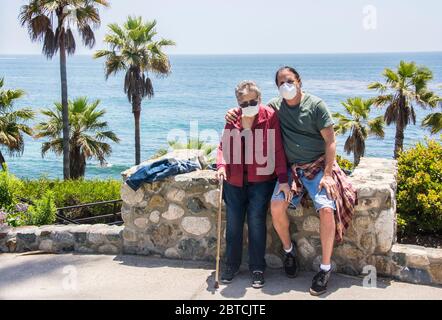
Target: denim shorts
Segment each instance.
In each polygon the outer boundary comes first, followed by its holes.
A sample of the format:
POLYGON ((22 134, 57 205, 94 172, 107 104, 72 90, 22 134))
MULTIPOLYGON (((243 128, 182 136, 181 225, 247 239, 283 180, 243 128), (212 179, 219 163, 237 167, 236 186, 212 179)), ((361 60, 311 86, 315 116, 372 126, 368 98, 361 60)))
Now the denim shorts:
MULTIPOLYGON (((295 208, 300 202, 306 190, 313 202, 316 212, 323 208, 331 208, 336 211, 336 205, 334 200, 328 198, 326 191, 324 187, 319 193, 318 190, 319 184, 324 174, 323 170, 317 173, 314 179, 310 180, 305 177, 303 170, 297 168, 297 174, 303 186, 303 193, 293 197, 289 206, 295 208)), ((279 188, 279 183, 276 184, 272 197, 272 201, 276 201, 285 200, 285 196, 283 192, 277 193, 279 188)), ((291 186, 293 180, 291 171, 290 167, 288 171, 289 185, 291 186)))

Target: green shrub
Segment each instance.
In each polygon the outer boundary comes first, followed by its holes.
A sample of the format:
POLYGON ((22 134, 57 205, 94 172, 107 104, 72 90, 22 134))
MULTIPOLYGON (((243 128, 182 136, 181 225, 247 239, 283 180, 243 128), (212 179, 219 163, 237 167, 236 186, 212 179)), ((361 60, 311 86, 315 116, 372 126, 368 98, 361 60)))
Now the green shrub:
POLYGON ((409 234, 442 234, 442 145, 438 142, 434 140, 426 139, 425 143, 419 143, 414 147, 406 151, 401 153, 398 159, 398 188, 397 197, 398 227, 399 232, 409 234))
MULTIPOLYGON (((54 201, 57 208, 82 204, 89 203, 120 199, 120 190, 122 182, 114 179, 100 180, 96 179, 88 180, 83 179, 77 180, 69 180, 65 181, 57 179, 53 180, 44 177, 34 180, 24 180, 23 185, 20 191, 28 199, 35 201, 44 197, 48 190, 52 191, 54 196, 54 201)), ((113 205, 85 208, 68 211, 64 214, 70 218, 80 218, 82 217, 106 214, 111 210, 113 205)))
MULTIPOLYGON (((50 224, 55 222, 55 208, 120 199, 120 190, 122 182, 118 180, 111 179, 103 180, 96 179, 90 180, 68 180, 66 181, 57 179, 53 180, 43 177, 33 180, 20 180, 7 171, 0 171, 0 211, 2 219, 8 224, 15 227, 24 225, 35 224, 50 224), (28 208, 24 203, 32 203, 33 205, 28 208)), ((69 218, 79 218, 107 214, 114 211, 114 206, 116 206, 115 210, 120 210, 121 203, 91 207, 86 207, 63 212, 69 218)))
POLYGON ((14 206, 12 206, 7 210, 3 211, 3 215, 4 214, 6 213, 6 217, 5 222, 9 225, 13 227, 16 227, 28 225, 32 225, 32 218, 30 210, 29 211, 30 207, 26 204, 22 203, 18 203, 14 206))
POLYGON ((7 210, 13 207, 17 202, 17 197, 20 193, 20 189, 22 186, 22 182, 13 175, 7 171, 0 171, 0 208, 7 210))
POLYGON ((57 210, 54 199, 54 193, 49 190, 42 198, 36 201, 34 205, 29 208, 29 210, 31 217, 31 224, 39 226, 53 224, 56 220, 56 216, 57 210))
POLYGON ((343 169, 351 171, 354 169, 354 163, 346 159, 339 155, 337 155, 336 158, 337 162, 341 169, 343 169))
POLYGON ((17 227, 29 225, 32 225, 32 220, 30 220, 29 215, 26 214, 22 212, 9 212, 7 216, 6 222, 9 226, 13 227, 17 227))

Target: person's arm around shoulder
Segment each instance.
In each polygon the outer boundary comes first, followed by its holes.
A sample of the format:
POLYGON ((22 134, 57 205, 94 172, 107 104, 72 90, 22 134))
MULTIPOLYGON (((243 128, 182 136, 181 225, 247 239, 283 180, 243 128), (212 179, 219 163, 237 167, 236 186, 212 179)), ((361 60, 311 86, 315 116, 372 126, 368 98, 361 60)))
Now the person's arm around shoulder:
POLYGON ((240 111, 238 107, 236 107, 228 110, 225 116, 225 119, 227 124, 231 124, 237 121, 238 117, 239 117, 240 111))
POLYGON ((277 112, 279 110, 283 99, 280 97, 276 97, 272 99, 267 103, 267 107, 268 106, 273 109, 273 110, 277 112))

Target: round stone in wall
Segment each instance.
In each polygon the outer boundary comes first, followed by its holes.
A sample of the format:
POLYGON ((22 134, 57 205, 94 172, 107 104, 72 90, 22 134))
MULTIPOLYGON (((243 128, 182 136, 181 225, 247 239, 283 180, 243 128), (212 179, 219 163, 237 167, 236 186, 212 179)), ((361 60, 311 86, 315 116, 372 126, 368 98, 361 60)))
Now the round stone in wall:
POLYGON ((134 224, 139 228, 141 229, 145 229, 146 228, 148 224, 148 220, 145 218, 141 217, 139 218, 138 218, 134 220, 134 224))
POLYGON ((187 207, 191 212, 196 213, 200 213, 201 211, 206 209, 206 208, 203 202, 198 198, 195 197, 193 198, 188 199, 187 203, 187 207))
POLYGON ((121 197, 123 201, 131 206, 134 206, 143 201, 144 197, 144 191, 142 187, 135 191, 129 187, 126 183, 124 183, 121 188, 121 197))
POLYGON ((204 195, 204 198, 206 202, 217 208, 218 207, 219 195, 219 190, 217 189, 206 192, 204 195))
POLYGON ((314 247, 308 242, 306 238, 303 238, 297 241, 297 248, 302 257, 307 260, 309 259, 313 259, 315 257, 316 253, 316 251, 314 247))
POLYGON ((46 252, 52 252, 53 246, 53 241, 51 240, 45 239, 47 240, 42 240, 39 246, 39 250, 46 252))
POLYGON ((171 201, 177 202, 181 202, 184 198, 185 196, 185 192, 182 190, 175 188, 171 188, 167 193, 166 198, 171 201))
POLYGON ((123 231, 123 237, 124 241, 135 242, 137 240, 137 236, 135 232, 134 231, 129 229, 126 226, 123 231))
POLYGON ((109 244, 104 244, 106 245, 103 245, 98 248, 98 252, 104 254, 117 254, 119 253, 119 249, 113 245, 109 244))
POLYGON ((283 264, 281 258, 274 254, 266 254, 265 257, 266 263, 269 268, 275 269, 282 268, 283 264))
POLYGON ((165 202, 164 198, 159 195, 155 195, 153 196, 152 196, 148 204, 149 208, 153 208, 164 207, 166 204, 166 200, 165 202))
POLYGON ((180 218, 185 214, 184 209, 183 209, 179 206, 174 204, 170 204, 168 210, 162 214, 162 217, 168 220, 175 220, 180 218))
POLYGON ((180 255, 177 249, 173 247, 172 248, 168 248, 165 252, 165 256, 168 258, 173 259, 179 259, 180 257, 180 255))
POLYGON ((303 211, 303 207, 299 205, 295 208, 289 208, 287 211, 288 215, 292 217, 297 218, 302 217, 304 213, 303 211))
POLYGON ((367 232, 361 236, 360 243, 361 247, 363 248, 365 253, 370 254, 372 254, 374 251, 376 244, 376 240, 375 236, 371 233, 367 232))
POLYGON ((209 218, 205 217, 185 217, 182 221, 181 225, 185 231, 189 233, 197 236, 205 234, 209 232, 211 228, 211 224, 209 218))
POLYGON ((368 230, 373 228, 374 224, 370 218, 369 216, 362 216, 354 218, 356 219, 354 223, 356 228, 367 231, 368 230))
POLYGON ((375 231, 377 238, 377 243, 376 252, 381 254, 389 252, 393 244, 394 236, 395 236, 394 223, 395 219, 394 215, 394 211, 391 209, 387 209, 389 210, 384 210, 380 212, 379 216, 375 223, 375 231))
POLYGON ((160 219, 160 212, 158 211, 153 211, 150 215, 150 221, 154 223, 158 223, 160 219))
POLYGON ((318 217, 314 216, 309 216, 304 220, 303 225, 303 229, 306 231, 310 232, 314 232, 319 233, 320 225, 320 221, 318 217))

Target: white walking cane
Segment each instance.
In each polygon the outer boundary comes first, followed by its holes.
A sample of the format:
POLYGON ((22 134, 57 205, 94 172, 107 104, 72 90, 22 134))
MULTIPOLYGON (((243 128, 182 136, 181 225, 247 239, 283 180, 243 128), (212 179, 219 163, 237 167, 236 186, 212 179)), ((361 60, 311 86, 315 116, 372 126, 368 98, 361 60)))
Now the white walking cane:
POLYGON ((217 289, 219 288, 219 263, 220 259, 221 239, 221 217, 222 205, 223 185, 224 178, 222 175, 219 181, 219 190, 220 190, 218 202, 218 218, 217 229, 218 233, 217 240, 217 249, 216 264, 216 268, 215 281, 214 288, 217 289))

